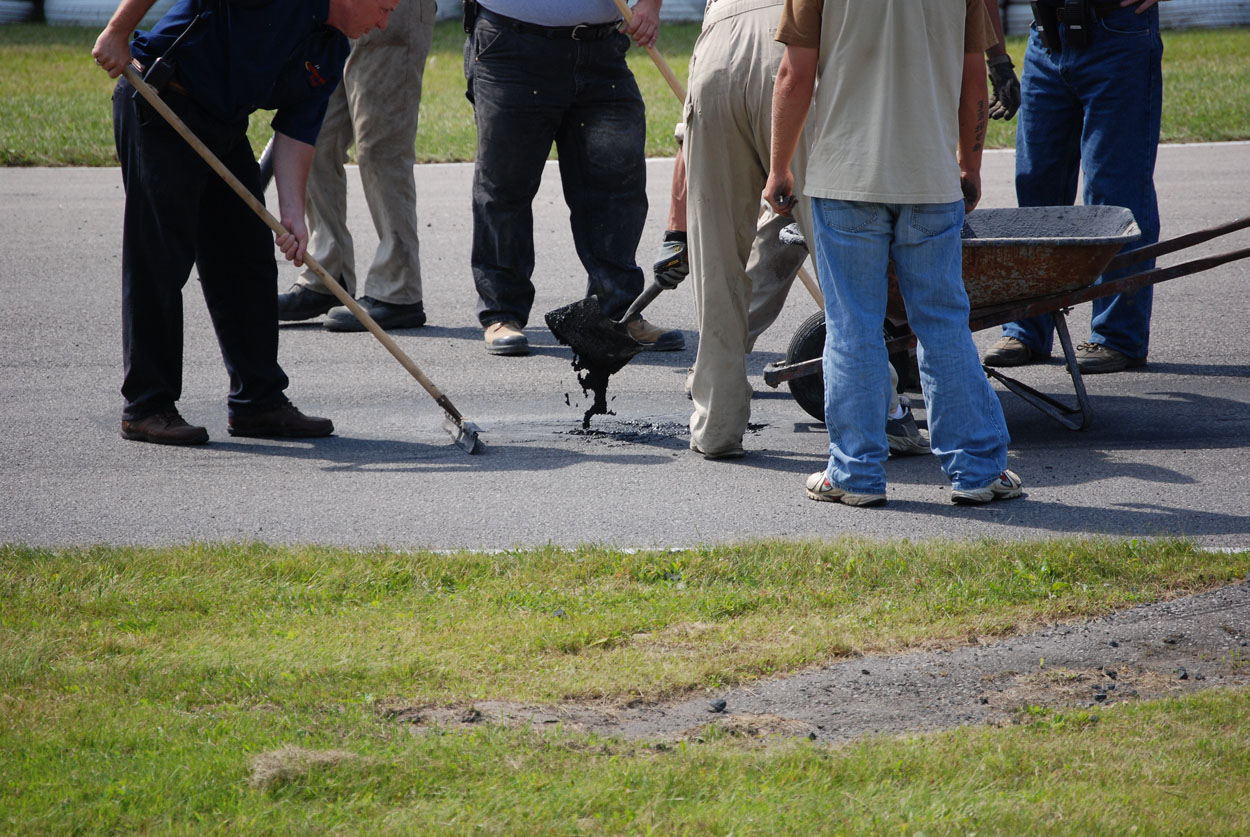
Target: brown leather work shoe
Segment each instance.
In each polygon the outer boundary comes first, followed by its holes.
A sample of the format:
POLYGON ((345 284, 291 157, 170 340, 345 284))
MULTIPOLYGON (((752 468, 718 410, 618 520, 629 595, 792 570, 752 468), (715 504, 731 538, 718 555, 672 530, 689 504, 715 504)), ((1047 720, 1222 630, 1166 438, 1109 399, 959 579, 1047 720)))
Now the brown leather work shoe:
POLYGON ((170 445, 195 445, 207 443, 210 439, 205 427, 189 425, 176 410, 159 412, 136 420, 122 420, 121 425, 121 435, 123 439, 170 445))
POLYGON ((1134 358, 1101 344, 1086 342, 1078 345, 1075 350, 1075 356, 1079 370, 1085 374, 1095 374, 1116 372, 1131 368, 1137 368, 1146 365, 1146 358, 1134 358))
POLYGON ((629 335, 643 347, 642 351, 679 351, 684 349, 684 337, 680 331, 675 329, 662 329, 639 316, 626 324, 629 335))
POLYGON ((280 437, 303 438, 322 437, 331 435, 334 429, 331 421, 326 418, 305 416, 293 404, 288 404, 256 415, 233 416, 228 419, 228 433, 233 436, 271 438, 280 437))
POLYGON ((506 356, 517 356, 529 354, 529 344, 519 324, 513 321, 502 321, 493 323, 485 327, 484 336, 486 348, 488 354, 506 356))
POLYGON ((1049 360, 1049 354, 1035 350, 1017 338, 1004 336, 993 344, 982 358, 982 363, 987 366, 996 367, 1016 367, 1049 360))

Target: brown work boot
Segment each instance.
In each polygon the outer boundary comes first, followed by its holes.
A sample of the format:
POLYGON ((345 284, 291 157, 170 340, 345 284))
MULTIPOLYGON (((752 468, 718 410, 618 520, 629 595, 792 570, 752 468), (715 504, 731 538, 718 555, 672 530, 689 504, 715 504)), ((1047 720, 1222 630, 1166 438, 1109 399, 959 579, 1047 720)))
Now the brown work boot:
POLYGON ((503 321, 490 324, 485 329, 485 342, 487 352, 492 355, 511 356, 525 355, 529 353, 529 344, 519 324, 514 321, 503 321))
POLYGON ((209 438, 206 428, 188 424, 175 409, 152 414, 136 420, 122 420, 121 425, 121 435, 124 439, 169 445, 196 445, 208 442, 209 438))
POLYGON ((293 404, 288 403, 280 407, 253 415, 231 416, 228 421, 228 433, 233 436, 271 438, 289 437, 294 438, 308 438, 330 436, 334 431, 333 425, 330 419, 303 415, 293 404))
POLYGON ((1125 369, 1141 367, 1146 364, 1146 358, 1132 358, 1116 350, 1101 344, 1086 342, 1078 345, 1075 350, 1075 356, 1079 370, 1085 374, 1096 374, 1117 372, 1125 369))
POLYGON ((982 358, 982 363, 987 366, 998 367, 1012 367, 1021 366, 1050 359, 1048 354, 1033 349, 1017 338, 1004 336, 994 343, 982 358))
POLYGON ((644 351, 678 351, 684 349, 684 338, 681 332, 675 329, 667 330, 654 325, 639 316, 626 324, 629 336, 642 345, 644 351))

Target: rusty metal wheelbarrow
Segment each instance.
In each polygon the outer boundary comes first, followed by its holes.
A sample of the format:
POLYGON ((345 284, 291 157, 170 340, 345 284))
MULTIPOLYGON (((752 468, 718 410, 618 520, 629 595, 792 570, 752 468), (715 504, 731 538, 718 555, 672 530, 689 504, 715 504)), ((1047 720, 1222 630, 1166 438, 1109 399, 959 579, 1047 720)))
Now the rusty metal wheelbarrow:
MULTIPOLYGON (((970 301, 970 330, 977 331, 1039 314, 1051 314, 1074 390, 1075 405, 1066 404, 988 366, 983 371, 1033 406, 1070 429, 1079 430, 1089 427, 1093 413, 1077 363, 1065 317, 1074 305, 1188 275, 1250 256, 1250 248, 1145 271, 1094 284, 1100 275, 1167 254, 1249 227, 1250 217, 1116 255, 1141 234, 1128 209, 1104 206, 984 209, 969 214, 963 232, 963 279, 970 301)), ((784 361, 767 365, 764 374, 765 383, 775 388, 785 381, 802 409, 823 422, 824 390, 821 363, 824 341, 824 313, 820 310, 804 321, 792 339, 784 361)), ((886 345, 893 359, 915 346, 915 338, 907 327, 905 306, 891 270, 886 324, 886 345)))

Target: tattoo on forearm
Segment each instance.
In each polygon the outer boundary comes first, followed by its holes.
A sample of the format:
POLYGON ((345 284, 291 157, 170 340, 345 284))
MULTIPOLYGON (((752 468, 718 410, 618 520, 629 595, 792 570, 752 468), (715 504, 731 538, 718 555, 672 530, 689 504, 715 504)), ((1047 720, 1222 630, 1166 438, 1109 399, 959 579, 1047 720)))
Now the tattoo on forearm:
POLYGON ((974 150, 979 152, 983 148, 987 130, 988 120, 988 104, 986 100, 982 99, 977 102, 977 116, 975 136, 974 150))

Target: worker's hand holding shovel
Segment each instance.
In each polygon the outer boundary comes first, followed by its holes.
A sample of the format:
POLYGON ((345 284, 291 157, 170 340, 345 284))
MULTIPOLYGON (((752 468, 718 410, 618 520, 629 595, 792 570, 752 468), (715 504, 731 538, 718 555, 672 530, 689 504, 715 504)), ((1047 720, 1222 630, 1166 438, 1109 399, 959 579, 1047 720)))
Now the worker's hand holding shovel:
POLYGON ((770 171, 763 194, 764 199, 773 211, 779 215, 789 216, 797 202, 797 198, 794 194, 794 177, 790 170, 786 168, 779 171, 770 171))
POLYGON ((626 22, 623 31, 639 46, 645 48, 654 47, 659 31, 659 9, 660 3, 656 0, 638 0, 629 15, 623 15, 626 22))

